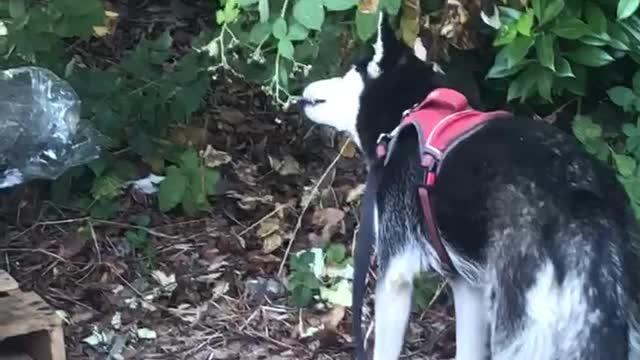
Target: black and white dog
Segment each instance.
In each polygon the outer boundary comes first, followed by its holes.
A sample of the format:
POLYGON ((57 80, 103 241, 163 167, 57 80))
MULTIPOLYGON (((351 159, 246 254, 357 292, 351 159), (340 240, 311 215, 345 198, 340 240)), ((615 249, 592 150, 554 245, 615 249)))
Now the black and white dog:
MULTIPOLYGON (((431 268, 447 277, 453 291, 456 316, 456 360, 505 360, 640 359, 640 341, 638 321, 639 257, 636 250, 637 224, 625 192, 611 170, 591 156, 571 137, 552 126, 529 118, 502 118, 498 115, 474 129, 447 150, 437 170, 437 182, 429 189, 438 235, 455 271, 448 271, 431 238, 416 188, 424 183, 416 131, 403 131, 396 135, 394 146, 383 163, 376 151, 380 136, 391 132, 399 125, 404 113, 436 89, 447 87, 446 77, 416 57, 414 51, 396 39, 387 19, 382 19, 372 57, 354 65, 344 76, 318 81, 307 85, 301 101, 304 113, 310 120, 350 133, 365 155, 370 175, 375 180, 370 223, 375 237, 380 275, 375 293, 375 335, 374 360, 399 359, 410 311, 413 279, 419 272, 431 268)), ((361 301, 354 303, 354 322, 359 323, 361 301)), ((356 275, 354 294, 362 295, 356 275)), ((361 231, 367 219, 362 218, 361 231)))

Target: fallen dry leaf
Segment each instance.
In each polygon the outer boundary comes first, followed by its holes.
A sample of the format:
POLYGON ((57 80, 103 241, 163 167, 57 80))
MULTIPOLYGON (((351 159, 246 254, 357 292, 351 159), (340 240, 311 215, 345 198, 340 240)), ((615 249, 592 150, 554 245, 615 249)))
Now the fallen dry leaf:
POLYGON ((357 153, 357 146, 351 139, 347 137, 343 137, 339 142, 339 146, 341 149, 344 145, 344 149, 342 151, 341 155, 346 158, 354 158, 357 153), (348 142, 346 145, 344 144, 348 142))
POLYGON ((324 226, 336 224, 343 220, 345 215, 344 211, 340 209, 334 208, 321 208, 316 210, 313 215, 312 222, 315 225, 320 226, 324 226))
POLYGON ((358 200, 362 197, 364 193, 366 188, 366 184, 360 184, 348 192, 346 200, 347 203, 352 203, 358 200))
POLYGON ((283 241, 283 240, 282 236, 278 233, 272 233, 264 238, 263 241, 263 246, 262 251, 267 254, 271 253, 277 249, 282 245, 283 241))
POLYGON ((228 153, 214 149, 211 145, 207 145, 206 150, 199 152, 204 161, 205 166, 212 168, 220 167, 218 166, 229 163, 232 159, 228 153))
POLYGON ((261 222, 255 234, 261 238, 262 238, 266 237, 279 230, 280 230, 280 221, 276 218, 268 218, 261 222))
POLYGON ((290 175, 296 175, 301 173, 301 168, 297 160, 290 155, 286 154, 281 161, 273 157, 269 156, 270 165, 273 169, 281 175, 285 176, 290 175))
POLYGON ((325 328, 325 329, 337 332, 337 328, 339 324, 343 319, 345 315, 346 311, 344 306, 336 305, 328 312, 321 317, 321 321, 325 328))

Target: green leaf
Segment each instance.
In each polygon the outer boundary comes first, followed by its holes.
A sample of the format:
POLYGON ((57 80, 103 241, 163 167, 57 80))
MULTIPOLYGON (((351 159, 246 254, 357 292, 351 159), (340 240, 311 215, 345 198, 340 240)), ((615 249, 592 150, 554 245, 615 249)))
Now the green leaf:
POLYGON ((560 77, 566 77, 575 78, 575 76, 573 72, 570 64, 565 58, 561 57, 557 57, 555 61, 555 71, 557 76, 560 77))
POLYGON ((358 10, 356 13, 355 21, 356 25, 356 30, 359 38, 363 41, 370 39, 377 32, 377 27, 378 13, 365 13, 358 10))
POLYGON ((249 41, 253 44, 257 44, 261 43, 264 39, 269 37, 272 32, 272 27, 270 23, 266 23, 257 22, 251 29, 249 35, 249 41))
POLYGON ((640 135, 640 129, 639 129, 634 125, 630 123, 624 123, 622 126, 622 131, 626 136, 631 137, 635 137, 640 135))
POLYGON ((619 24, 612 22, 608 22, 608 35, 610 36, 611 40, 609 45, 616 49, 622 50, 624 51, 628 51, 630 46, 630 42, 629 38, 623 29, 619 24))
POLYGON ((287 25, 286 20, 282 18, 278 18, 274 23, 272 29, 272 30, 274 37, 280 40, 286 38, 287 34, 287 25))
POLYGON ((572 51, 567 53, 566 56, 575 63, 581 64, 586 66, 595 67, 599 67, 608 64, 615 59, 605 51, 599 48, 591 46, 586 45, 582 45, 572 51))
POLYGON ((564 0, 553 0, 543 9, 542 16, 539 20, 539 24, 542 25, 556 18, 560 13, 563 9, 565 5, 564 0))
POLYGON ((566 19, 568 20, 559 21, 556 23, 552 30, 554 33, 560 37, 568 39, 573 40, 577 39, 589 33, 590 30, 586 23, 576 18, 566 19))
POLYGON ((324 6, 330 11, 342 11, 350 9, 354 7, 358 4, 358 0, 324 0, 324 6))
POLYGON ((296 20, 307 28, 314 30, 321 30, 325 17, 325 11, 322 2, 318 0, 298 0, 293 7, 293 15, 296 20))
POLYGON ((635 93, 640 95, 640 71, 637 71, 634 75, 632 79, 632 83, 633 89, 635 93))
POLYGON ((300 24, 294 21, 293 25, 290 26, 287 38, 292 41, 301 41, 307 39, 309 32, 309 30, 300 24))
POLYGON ((587 23, 592 31, 597 34, 606 34, 607 30, 607 19, 604 13, 600 7, 594 3, 589 1, 585 5, 585 18, 587 23))
POLYGON ((291 41, 287 39, 280 39, 278 43, 278 51, 280 55, 288 59, 293 60, 294 52, 294 47, 291 41))
POLYGON ((503 24, 498 31, 493 43, 493 46, 500 46, 510 44, 515 39, 518 34, 517 23, 513 22, 508 24, 503 24))
POLYGON ((590 117, 578 115, 573 119, 572 128, 575 136, 583 143, 590 139, 597 139, 601 138, 602 134, 602 127, 598 124, 594 123, 590 117))
POLYGON ((259 12, 260 20, 261 23, 266 23, 269 19, 270 13, 269 4, 269 0, 259 0, 258 8, 259 12))
POLYGON ((176 166, 169 166, 167 169, 167 173, 165 179, 160 183, 158 195, 159 207, 161 211, 168 211, 176 207, 183 199, 187 186, 187 179, 183 173, 176 166))
POLYGON ((526 36, 530 36, 532 27, 533 26, 534 14, 532 10, 529 10, 521 16, 518 20, 516 24, 517 31, 522 34, 526 36))
POLYGON ((385 9, 387 13, 394 16, 398 14, 401 6, 401 0, 380 0, 381 9, 385 9))
POLYGON ((507 45, 504 49, 507 59, 507 68, 510 68, 522 62, 526 56, 530 48, 534 42, 533 38, 529 37, 522 36, 518 36, 513 42, 507 45))
POLYGON ((508 87, 507 102, 519 98, 523 102, 532 93, 533 87, 536 83, 536 78, 537 74, 536 70, 536 66, 528 66, 525 71, 519 74, 510 84, 509 89, 508 87))
POLYGON ((617 18, 620 20, 625 19, 631 16, 638 8, 640 4, 640 0, 619 0, 617 8, 617 18))
POLYGON ((538 67, 536 72, 537 76, 536 77, 536 81, 539 93, 542 98, 546 100, 550 103, 552 102, 551 93, 554 77, 552 71, 546 68, 538 67))
POLYGON ((15 19, 20 18, 22 18, 26 13, 26 9, 25 0, 9 0, 9 13, 11 17, 15 19))
POLYGON ((487 79, 495 79, 507 77, 513 75, 517 73, 524 68, 524 66, 528 64, 528 61, 523 62, 511 68, 508 68, 506 62, 506 56, 500 57, 496 56, 495 63, 491 68, 486 76, 487 79))
POLYGON ((256 4, 260 0, 237 0, 239 6, 244 7, 245 7, 256 4))
POLYGON ((221 177, 219 171, 215 169, 206 169, 204 173, 204 176, 205 184, 204 184, 207 195, 215 195, 216 193, 216 187, 221 177))
POLYGON ((615 161, 617 170, 623 177, 627 177, 632 176, 636 168, 637 164, 635 159, 627 155, 613 154, 613 157, 615 161))
POLYGON ((555 56, 554 52, 555 36, 551 34, 541 34, 537 39, 535 43, 536 49, 537 58, 540 64, 545 67, 555 72, 555 56))
POLYGON ((621 86, 617 86, 608 90, 607 93, 612 102, 617 105, 621 107, 626 111, 630 111, 632 106, 634 102, 637 98, 637 95, 629 88, 621 86))
POLYGON ((343 244, 335 243, 336 244, 331 244, 326 251, 326 258, 331 262, 335 264, 339 264, 340 263, 345 259, 346 253, 346 248, 343 244))

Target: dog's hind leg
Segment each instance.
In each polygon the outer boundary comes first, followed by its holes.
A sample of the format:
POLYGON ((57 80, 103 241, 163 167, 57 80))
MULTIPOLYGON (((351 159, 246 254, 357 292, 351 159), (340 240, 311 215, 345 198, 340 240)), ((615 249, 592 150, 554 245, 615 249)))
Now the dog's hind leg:
POLYGON ((394 360, 399 358, 404 341, 404 337, 410 314, 413 288, 413 280, 422 269, 422 252, 418 249, 408 245, 404 250, 392 255, 387 259, 381 258, 381 262, 387 262, 381 266, 382 271, 376 287, 375 306, 375 333, 374 360, 394 360))

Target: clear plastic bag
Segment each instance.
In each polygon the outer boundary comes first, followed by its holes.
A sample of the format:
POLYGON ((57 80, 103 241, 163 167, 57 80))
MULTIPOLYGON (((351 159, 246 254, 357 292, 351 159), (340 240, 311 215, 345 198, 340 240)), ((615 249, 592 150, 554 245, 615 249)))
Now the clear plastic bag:
POLYGON ((69 168, 87 163, 97 158, 100 153, 100 134, 94 129, 80 123, 80 101, 76 93, 68 83, 49 70, 37 67, 21 67, 0 71, 0 188, 10 187, 34 179, 55 179, 69 168))

